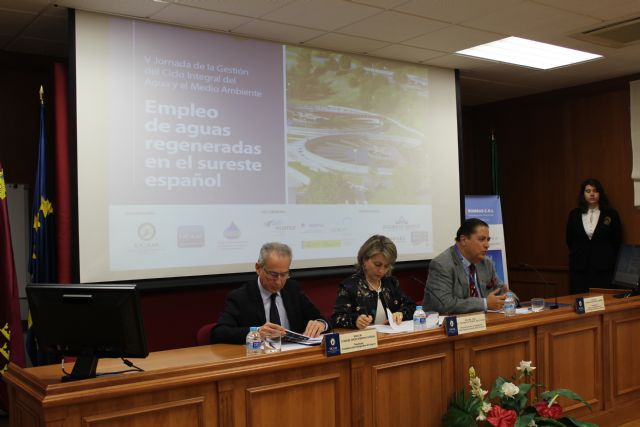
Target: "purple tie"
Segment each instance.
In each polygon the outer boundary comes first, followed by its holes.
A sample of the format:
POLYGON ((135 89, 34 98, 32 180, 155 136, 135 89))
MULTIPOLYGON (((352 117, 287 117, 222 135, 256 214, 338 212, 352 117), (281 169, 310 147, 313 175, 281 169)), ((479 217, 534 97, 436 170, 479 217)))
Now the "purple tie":
POLYGON ((475 281, 475 271, 476 269, 474 264, 469 265, 469 293, 470 297, 479 297, 478 289, 477 289, 475 281))

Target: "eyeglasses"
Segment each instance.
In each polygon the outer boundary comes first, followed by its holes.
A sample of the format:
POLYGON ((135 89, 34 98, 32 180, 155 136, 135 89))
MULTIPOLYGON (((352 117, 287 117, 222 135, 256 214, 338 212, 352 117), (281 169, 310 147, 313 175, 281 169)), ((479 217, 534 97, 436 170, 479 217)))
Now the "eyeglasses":
POLYGON ((263 267, 263 271, 271 278, 276 280, 279 279, 287 279, 291 276, 289 271, 285 272, 278 272, 270 271, 264 268, 263 267))

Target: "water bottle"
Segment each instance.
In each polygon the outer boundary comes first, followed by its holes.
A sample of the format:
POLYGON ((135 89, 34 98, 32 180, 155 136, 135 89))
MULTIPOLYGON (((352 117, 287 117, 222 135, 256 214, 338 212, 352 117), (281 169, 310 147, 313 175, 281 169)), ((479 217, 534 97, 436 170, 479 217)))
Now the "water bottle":
POLYGON ((506 317, 510 317, 515 315, 516 310, 516 306, 514 294, 510 291, 508 291, 505 295, 506 297, 504 301, 504 313, 506 317))
POLYGON ((262 354, 262 346, 263 342, 261 337, 258 331, 258 327, 252 326, 246 338, 246 356, 252 356, 262 354))
POLYGON ((421 331, 426 329, 426 314, 423 310, 422 306, 417 306, 415 311, 413 315, 413 330, 416 331, 421 331))

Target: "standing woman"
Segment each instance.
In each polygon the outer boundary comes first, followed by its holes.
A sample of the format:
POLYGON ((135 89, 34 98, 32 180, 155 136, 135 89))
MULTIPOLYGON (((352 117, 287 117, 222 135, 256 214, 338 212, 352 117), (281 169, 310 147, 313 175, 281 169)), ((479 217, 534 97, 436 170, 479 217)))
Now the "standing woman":
POLYGON ((617 255, 621 242, 621 225, 617 211, 610 207, 608 199, 601 184, 598 180, 592 178, 584 181, 581 185, 578 200, 578 207, 571 211, 568 218, 566 230, 566 239, 569 250, 569 262, 571 293, 583 293, 594 287, 610 287, 612 280, 617 255))
POLYGON ((404 320, 412 319, 416 304, 401 290, 398 280, 390 274, 397 257, 397 250, 395 244, 387 237, 380 235, 373 235, 360 248, 357 257, 357 272, 340 284, 332 317, 333 327, 338 328, 363 329, 371 324, 384 324, 392 321, 399 324, 404 320), (386 312, 387 307, 392 313, 392 318, 388 320, 386 312))

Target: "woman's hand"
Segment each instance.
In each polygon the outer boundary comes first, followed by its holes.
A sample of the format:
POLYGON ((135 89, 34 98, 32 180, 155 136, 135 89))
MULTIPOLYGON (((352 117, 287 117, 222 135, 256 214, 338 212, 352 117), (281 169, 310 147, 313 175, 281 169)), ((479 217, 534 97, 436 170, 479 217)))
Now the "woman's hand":
POLYGON ((372 323, 373 319, 373 317, 369 315, 364 315, 364 314, 357 317, 356 322, 356 327, 359 329, 363 329, 367 327, 368 325, 372 323))
POLYGON ((398 325, 402 323, 403 319, 403 313, 401 312, 395 312, 391 315, 393 316, 393 321, 398 325))

